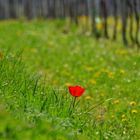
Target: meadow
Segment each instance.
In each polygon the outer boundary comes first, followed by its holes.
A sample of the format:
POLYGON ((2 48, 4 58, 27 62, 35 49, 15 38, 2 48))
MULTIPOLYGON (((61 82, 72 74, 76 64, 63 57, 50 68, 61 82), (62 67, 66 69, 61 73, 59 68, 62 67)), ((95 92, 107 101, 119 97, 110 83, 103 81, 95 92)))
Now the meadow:
POLYGON ((16 21, 10 20, 8 21, 0 21, 0 140, 39 140, 109 140, 140 140, 140 53, 139 49, 134 46, 128 47, 124 46, 120 37, 117 41, 101 39, 96 39, 88 33, 84 34, 75 25, 71 25, 71 28, 66 28, 64 21, 54 20, 50 20, 46 21, 42 20, 26 21, 20 20, 16 21), (75 107, 74 107, 70 116, 70 106, 73 101, 73 97, 69 94, 68 87, 72 85, 79 85, 85 88, 85 92, 82 96, 77 98, 75 107))

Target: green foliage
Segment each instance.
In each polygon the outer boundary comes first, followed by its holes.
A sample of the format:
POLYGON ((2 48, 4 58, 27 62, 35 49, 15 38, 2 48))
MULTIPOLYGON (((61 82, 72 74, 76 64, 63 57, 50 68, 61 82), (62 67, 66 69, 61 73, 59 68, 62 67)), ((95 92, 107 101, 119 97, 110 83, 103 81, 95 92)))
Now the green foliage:
POLYGON ((1 22, 0 25, 0 96, 1 103, 0 112, 0 139, 48 139, 46 140, 53 139, 61 140, 69 139, 79 140, 96 139, 109 139, 115 140, 120 139, 124 140, 135 139, 139 139, 140 132, 139 131, 139 122, 140 104, 139 100, 140 68, 140 54, 138 50, 134 48, 126 48, 121 44, 119 39, 116 43, 111 41, 107 41, 103 39, 99 40, 95 40, 93 36, 85 35, 81 35, 76 27, 72 25, 72 30, 66 29, 64 22, 59 20, 57 21, 34 21, 30 22, 10 21, 1 22), (73 99, 68 92, 67 86, 72 84, 73 85, 80 85, 86 88, 86 93, 77 100, 76 107, 71 117, 69 115, 69 108, 73 99))

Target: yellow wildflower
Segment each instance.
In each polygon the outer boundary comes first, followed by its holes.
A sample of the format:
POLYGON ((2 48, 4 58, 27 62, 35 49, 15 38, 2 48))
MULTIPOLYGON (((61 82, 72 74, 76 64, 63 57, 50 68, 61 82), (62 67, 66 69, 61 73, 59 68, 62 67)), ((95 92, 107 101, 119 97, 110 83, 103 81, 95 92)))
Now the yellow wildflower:
POLYGON ((132 110, 131 111, 132 114, 137 114, 138 112, 138 110, 134 109, 132 110))
POLYGON ((102 120, 103 118, 103 116, 101 115, 99 115, 95 118, 98 120, 102 120))
POLYGON ((121 117, 122 122, 128 121, 127 120, 126 115, 124 113, 121 117))
POLYGON ((113 114, 111 117, 112 119, 116 117, 114 116, 113 114))
POLYGON ((86 96, 85 99, 87 100, 91 100, 93 98, 90 96, 86 96))
POLYGON ((118 100, 116 100, 112 103, 115 104, 119 104, 121 102, 118 100))
POLYGON ((125 114, 124 114, 120 117, 125 118, 126 118, 125 114))
POLYGON ((89 72, 93 71, 93 67, 89 66, 85 66, 85 70, 89 72))
POLYGON ((108 77, 112 79, 114 78, 114 74, 112 72, 108 72, 108 77))
POLYGON ((129 104, 132 106, 136 105, 136 102, 135 101, 131 101, 129 104))
POLYGON ((88 81, 90 82, 88 83, 95 85, 96 84, 96 80, 92 79, 88 81))
POLYGON ((85 21, 90 17, 86 16, 79 16, 79 18, 78 16, 79 20, 85 21))
POLYGON ((102 21, 99 17, 95 19, 96 25, 97 30, 101 31, 104 27, 104 26, 102 21))
POLYGON ((67 87, 73 85, 70 83, 65 83, 65 87, 66 85, 67 87))
POLYGON ((123 74, 125 74, 125 70, 121 69, 120 68, 120 73, 123 74))
POLYGON ((122 122, 126 122, 128 120, 126 118, 122 118, 122 122))
POLYGON ((89 21, 89 17, 87 16, 79 16, 78 19, 79 24, 80 22, 81 27, 87 27, 88 21, 89 21))
POLYGON ((104 27, 102 23, 97 23, 96 25, 96 29, 100 31, 100 29, 101 31, 104 27))

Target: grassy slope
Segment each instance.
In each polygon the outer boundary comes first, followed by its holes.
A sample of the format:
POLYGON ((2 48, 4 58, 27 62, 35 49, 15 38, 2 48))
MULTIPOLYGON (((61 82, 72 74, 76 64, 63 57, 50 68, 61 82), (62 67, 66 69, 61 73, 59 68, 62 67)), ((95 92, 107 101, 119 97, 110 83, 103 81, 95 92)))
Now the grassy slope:
MULTIPOLYGON (((79 84, 86 88, 86 94, 81 98, 81 102, 78 107, 83 111, 102 100, 112 99, 112 100, 103 104, 93 111, 91 115, 81 117, 79 122, 79 117, 75 117, 72 128, 66 122, 68 131, 65 133, 69 135, 70 131, 74 132, 80 129, 84 134, 96 139, 100 138, 119 139, 138 139, 140 133, 139 130, 140 126, 139 125, 140 87, 139 89, 140 81, 140 53, 135 49, 126 49, 122 44, 120 40, 116 42, 103 40, 96 40, 91 36, 85 36, 79 33, 74 26, 70 32, 65 34, 63 31, 64 27, 62 22, 56 21, 35 21, 30 23, 19 21, 18 22, 12 21, 0 23, 0 48, 2 53, 5 58, 1 64, 2 68, 1 67, 1 92, 5 103, 8 104, 7 108, 16 116, 21 118, 22 114, 26 114, 25 120, 34 121, 34 115, 37 123, 42 117, 36 117, 43 109, 45 116, 49 111, 49 118, 56 116, 60 119, 53 119, 60 125, 58 120, 67 122, 67 116, 66 111, 71 98, 66 101, 60 97, 62 93, 67 93, 66 89, 67 85, 71 84, 75 85, 79 84), (34 91, 38 75, 45 77, 45 86, 40 81, 38 85, 38 90, 35 91, 36 97, 32 94, 34 91), (55 91, 60 99, 60 103, 65 104, 65 108, 60 104, 60 109, 53 98, 53 91, 55 91), (17 52, 22 50, 22 62, 18 61, 17 62, 18 56, 14 57, 17 52), (41 109, 47 96, 41 95, 45 88, 45 95, 47 95, 49 99, 48 103, 41 109), (87 118, 87 124, 81 128, 81 123, 84 122, 84 117, 87 118), (34 72, 38 74, 36 77, 32 76, 34 72), (7 80, 11 82, 8 87, 7 80), (25 87, 25 81, 27 81, 27 85, 25 87), (23 95, 18 94, 20 91, 23 95), (25 64, 27 68, 23 68, 25 64), (28 94, 23 97, 26 92, 28 94), (13 91, 18 91, 13 94, 13 91), (51 107, 56 109, 50 109, 51 107), (131 113, 137 111, 137 113, 131 113)), ((59 133, 62 137, 63 128, 62 131, 57 129, 51 133, 59 133)), ((44 135, 39 130, 38 126, 35 131, 37 131, 36 138, 38 133, 44 135)), ((35 133, 33 129, 31 133, 35 133)), ((64 135, 67 140, 68 137, 64 135)))

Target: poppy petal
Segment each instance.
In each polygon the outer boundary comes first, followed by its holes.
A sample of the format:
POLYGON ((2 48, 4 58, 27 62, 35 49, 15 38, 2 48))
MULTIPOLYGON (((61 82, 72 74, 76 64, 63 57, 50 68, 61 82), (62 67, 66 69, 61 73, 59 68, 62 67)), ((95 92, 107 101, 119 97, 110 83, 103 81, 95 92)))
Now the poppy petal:
POLYGON ((79 86, 70 86, 69 89, 70 94, 75 97, 77 97, 82 96, 85 90, 83 87, 79 86))

